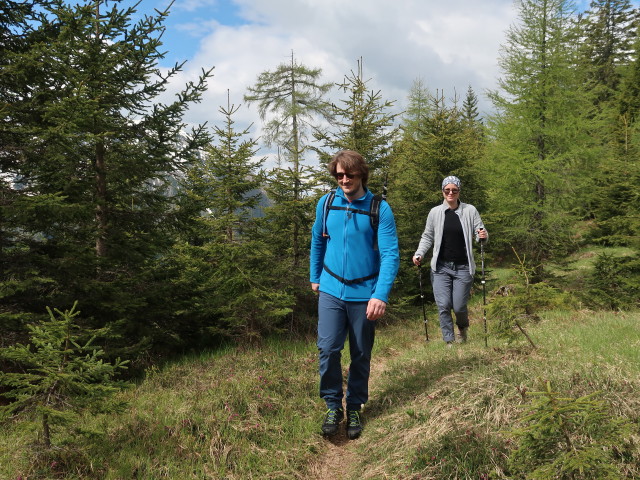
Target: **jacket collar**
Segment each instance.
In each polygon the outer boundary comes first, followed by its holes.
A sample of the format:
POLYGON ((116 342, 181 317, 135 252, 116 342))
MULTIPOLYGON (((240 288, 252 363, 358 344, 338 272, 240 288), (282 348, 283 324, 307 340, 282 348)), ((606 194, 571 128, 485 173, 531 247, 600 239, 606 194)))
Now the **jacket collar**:
MULTIPOLYGON (((373 195, 368 189, 367 187, 363 187, 364 189, 364 195, 352 201, 354 202, 351 203, 359 202, 364 200, 373 195)), ((349 201, 344 194, 343 190, 338 186, 336 189, 336 195, 342 198, 345 202, 349 202, 349 201)))
MULTIPOLYGON (((449 206, 446 200, 443 200, 442 204, 441 205, 442 210, 445 211, 449 209, 449 206)), ((465 204, 458 199, 458 206, 456 210, 462 210, 465 204)))

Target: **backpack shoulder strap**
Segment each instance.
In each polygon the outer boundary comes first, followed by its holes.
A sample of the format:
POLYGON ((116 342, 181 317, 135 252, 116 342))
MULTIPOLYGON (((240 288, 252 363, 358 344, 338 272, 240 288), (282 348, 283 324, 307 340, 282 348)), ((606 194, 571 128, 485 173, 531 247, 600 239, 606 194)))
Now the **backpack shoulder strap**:
POLYGON ((370 209, 370 221, 373 232, 373 246, 374 250, 378 250, 378 234, 379 219, 380 205, 383 198, 381 195, 374 195, 371 202, 370 209))
POLYGON ((374 196, 371 202, 370 211, 370 219, 372 228, 376 231, 379 224, 379 218, 380 206, 382 199, 383 199, 381 195, 374 195, 374 196))
POLYGON ((326 197, 323 208, 322 236, 326 238, 330 237, 327 231, 327 216, 333 201, 336 193, 336 189, 332 189, 326 197))

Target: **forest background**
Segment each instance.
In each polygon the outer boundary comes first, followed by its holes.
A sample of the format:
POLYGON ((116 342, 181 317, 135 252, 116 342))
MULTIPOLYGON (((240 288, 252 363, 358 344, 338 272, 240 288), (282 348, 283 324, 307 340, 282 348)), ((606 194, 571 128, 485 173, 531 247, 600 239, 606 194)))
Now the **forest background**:
MULTIPOLYGON (((50 309, 71 310, 76 337, 94 340, 109 361, 129 360, 129 375, 138 375, 164 359, 233 342, 256 343, 269 336, 305 336, 314 332, 316 303, 308 283, 308 247, 316 201, 334 185, 324 165, 337 150, 357 149, 371 165, 370 189, 376 194, 387 190, 398 228, 402 261, 386 322, 392 322, 420 303, 415 269, 410 262, 429 209, 441 201, 440 181, 451 173, 463 179, 462 200, 477 206, 492 237, 488 257, 493 265, 510 265, 518 258, 531 284, 562 290, 563 284, 545 266, 560 262, 587 244, 638 249, 640 235, 640 151, 640 12, 627 1, 593 1, 589 10, 577 15, 569 1, 533 0, 518 2, 518 22, 507 31, 498 61, 502 73, 497 90, 488 93, 496 113, 481 119, 477 96, 471 86, 462 97, 448 98, 416 79, 409 95, 406 111, 400 114, 366 74, 366 58, 357 62, 340 83, 325 82, 319 69, 300 64, 292 51, 290 60, 261 74, 242 100, 264 120, 262 138, 255 139, 233 122, 239 107, 230 100, 212 118, 213 129, 205 125, 187 128, 184 119, 188 107, 200 101, 214 70, 205 71, 169 104, 157 100, 183 65, 162 74, 157 62, 163 58, 161 36, 168 9, 131 23, 134 8, 91 2, 69 5, 55 1, 16 2, 0 0, 2 126, 0 130, 0 349, 29 343, 34 325, 47 324, 50 309), (277 152, 277 161, 267 169, 259 142, 277 152), (341 101, 327 102, 329 91, 340 92, 341 101)), ((614 310, 638 307, 640 268, 637 256, 614 258, 603 254, 575 294, 587 306, 614 310)), ((3 371, 28 370, 28 359, 3 361, 3 371)))

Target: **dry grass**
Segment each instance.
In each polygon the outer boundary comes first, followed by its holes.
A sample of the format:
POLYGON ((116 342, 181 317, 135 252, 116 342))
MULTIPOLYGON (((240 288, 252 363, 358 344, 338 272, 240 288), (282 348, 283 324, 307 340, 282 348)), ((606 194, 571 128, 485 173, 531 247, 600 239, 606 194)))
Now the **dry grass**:
MULTIPOLYGON (((371 479, 408 479, 481 478, 485 475, 503 479, 506 454, 512 442, 510 431, 519 424, 523 406, 529 402, 528 392, 539 389, 543 380, 550 380, 557 390, 575 397, 599 391, 610 406, 612 414, 623 416, 635 424, 639 424, 640 380, 638 363, 631 364, 624 355, 598 359, 597 365, 592 363, 593 358, 580 346, 586 337, 600 342, 602 350, 609 350, 627 328, 637 329, 640 323, 640 314, 630 314, 613 328, 619 332, 593 339, 593 331, 600 329, 598 322, 604 319, 594 317, 593 312, 584 312, 560 319, 553 315, 532 330, 541 347, 534 351, 525 345, 511 346, 502 345, 485 349, 480 338, 458 347, 453 352, 444 350, 437 343, 426 348, 421 346, 406 352, 387 369, 388 374, 375 388, 385 406, 373 405, 375 416, 370 423, 367 442, 358 446, 359 462, 350 478, 371 479), (446 463, 465 463, 474 452, 462 448, 456 452, 450 450, 444 459, 433 458, 433 464, 426 466, 420 456, 426 451, 438 451, 437 445, 445 445, 453 438, 465 444, 466 436, 474 435, 495 446, 487 452, 489 462, 473 474, 445 474, 442 466, 446 463), (409 394, 411 384, 415 387, 413 394, 409 394), (558 341, 562 341, 564 348, 558 348, 558 341)), ((628 338, 633 346, 640 337, 640 333, 636 333, 636 338, 628 338)), ((470 447, 478 448, 476 443, 467 442, 470 447)), ((632 460, 637 463, 640 459, 639 455, 632 460)), ((610 314, 602 314, 609 321, 610 314)))
MULTIPOLYGON (((314 344, 273 343, 257 349, 237 349, 192 359, 149 372, 147 380, 135 389, 123 394, 131 406, 125 414, 108 418, 86 418, 86 426, 103 430, 105 434, 43 456, 30 453, 28 421, 0 433, 0 478, 54 479, 194 478, 203 479, 306 479, 321 478, 350 479, 458 479, 505 478, 506 459, 513 446, 512 429, 519 424, 524 406, 530 402, 527 392, 538 389, 548 379, 556 390, 575 397, 599 391, 613 413, 635 424, 635 437, 628 439, 627 479, 640 476, 638 443, 640 418, 640 313, 621 314, 586 312, 549 312, 529 331, 539 348, 533 351, 526 341, 507 345, 492 337, 485 348, 480 321, 472 324, 469 343, 447 350, 431 324, 431 341, 425 344, 423 323, 419 320, 391 325, 379 330, 372 366, 370 401, 364 409, 365 431, 359 440, 349 441, 341 435, 329 442, 318 433, 324 407, 317 397, 317 356, 314 344)), ((472 318, 479 319, 477 303, 472 318)))

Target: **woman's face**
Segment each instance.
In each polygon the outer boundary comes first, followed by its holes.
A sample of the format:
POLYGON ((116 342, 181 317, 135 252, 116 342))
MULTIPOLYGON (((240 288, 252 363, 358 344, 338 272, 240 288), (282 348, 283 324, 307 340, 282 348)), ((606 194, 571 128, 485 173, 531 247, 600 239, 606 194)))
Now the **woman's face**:
POLYGON ((448 184, 443 187, 443 195, 445 199, 449 202, 454 202, 452 201, 458 200, 457 199, 459 195, 459 188, 454 184, 448 184))

